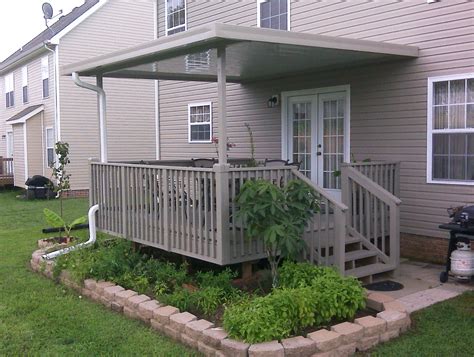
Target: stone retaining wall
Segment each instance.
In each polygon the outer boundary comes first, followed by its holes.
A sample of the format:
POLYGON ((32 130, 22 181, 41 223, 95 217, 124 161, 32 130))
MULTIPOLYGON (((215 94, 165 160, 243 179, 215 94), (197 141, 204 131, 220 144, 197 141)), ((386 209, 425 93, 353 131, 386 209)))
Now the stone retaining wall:
MULTIPOLYGON (((170 306, 165 306, 158 301, 109 282, 86 279, 81 286, 73 281, 68 273, 64 271, 60 275, 59 279, 61 283, 89 298, 102 304, 108 308, 124 314, 130 318, 139 319, 161 333, 208 356, 257 357, 266 357, 293 356, 302 357, 313 356, 336 357, 351 356, 357 351, 365 351, 381 343, 397 337, 410 327, 410 318, 404 306, 390 297, 379 293, 373 293, 368 296, 367 306, 379 311, 376 317, 370 316, 355 319, 354 323, 346 322, 335 325, 328 329, 323 329, 310 333, 305 337, 299 336, 276 341, 254 344, 249 344, 228 338, 227 333, 221 328, 215 327, 213 323, 186 312, 180 312, 177 308, 170 306)), ((33 270, 42 273, 52 279, 54 262, 41 259, 45 251, 39 250, 34 252, 30 263, 33 270)))

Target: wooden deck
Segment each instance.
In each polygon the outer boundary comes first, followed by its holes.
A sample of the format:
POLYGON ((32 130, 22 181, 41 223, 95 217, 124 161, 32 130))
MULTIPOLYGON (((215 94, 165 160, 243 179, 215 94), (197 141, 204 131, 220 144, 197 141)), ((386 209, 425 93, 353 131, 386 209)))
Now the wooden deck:
POLYGON ((202 168, 168 165, 162 165, 158 162, 148 163, 106 163, 90 162, 91 187, 90 196, 91 205, 99 203, 98 228, 102 231, 167 251, 221 265, 227 265, 256 260, 266 256, 262 240, 250 240, 246 237, 244 225, 234 217, 237 210, 235 199, 246 180, 265 179, 283 187, 290 180, 304 180, 318 193, 321 209, 309 222, 304 237, 307 247, 304 259, 318 265, 331 265, 346 273, 357 276, 391 270, 399 264, 399 200, 392 194, 398 191, 397 163, 376 163, 360 166, 346 165, 342 167, 342 203, 336 200, 322 188, 316 185, 292 166, 264 167, 215 166, 211 168, 202 168))
POLYGON ((13 159, 11 158, 6 158, 0 157, 0 187, 6 186, 15 184, 14 183, 13 164, 13 159))

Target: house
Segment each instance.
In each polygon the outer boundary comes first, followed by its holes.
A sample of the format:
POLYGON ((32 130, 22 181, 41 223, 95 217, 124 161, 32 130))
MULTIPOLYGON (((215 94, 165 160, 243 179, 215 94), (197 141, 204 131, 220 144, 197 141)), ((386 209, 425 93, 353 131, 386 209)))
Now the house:
MULTIPOLYGON (((70 143, 70 167, 72 193, 79 195, 87 194, 89 185, 88 168, 88 158, 99 156, 98 117, 95 95, 81 90, 67 78, 58 75, 60 66, 102 54, 155 38, 154 1, 128 2, 117 0, 86 0, 83 4, 60 18, 48 28, 0 63, 1 98, 0 103, 0 157, 14 158, 14 185, 23 188, 27 178, 36 175, 51 176, 50 166, 54 161, 54 142, 63 141, 70 143)), ((138 83, 124 79, 107 79, 104 84, 109 93, 109 152, 112 159, 156 159, 155 130, 155 82, 138 83)))
POLYGON ((252 261, 266 255, 260 241, 245 239, 245 227, 235 217, 235 197, 244 180, 262 178, 281 184, 292 178, 307 181, 319 193, 322 208, 309 224, 305 237, 309 249, 305 258, 318 264, 334 265, 347 274, 363 277, 397 269, 401 255, 443 262, 446 252, 446 233, 438 230, 438 224, 447 220, 446 207, 474 202, 474 127, 473 123, 474 95, 474 3, 465 0, 363 1, 301 1, 271 0, 208 2, 177 0, 158 1, 157 17, 158 39, 141 42, 133 47, 61 66, 60 73, 66 77, 72 74, 78 83, 88 77, 96 78, 102 102, 111 93, 100 83, 111 78, 127 78, 133 83, 158 81, 157 122, 157 161, 147 161, 145 157, 136 162, 107 155, 111 108, 101 106, 101 162, 91 162, 91 204, 100 203, 99 228, 104 231, 165 250, 222 265, 252 261), (247 167, 241 163, 252 154, 246 123, 251 124, 257 159, 283 159, 299 164, 299 171, 293 166, 247 167), (197 167, 190 158, 213 158, 219 162, 212 167, 197 167), (227 151, 227 140, 236 145, 227 151), (220 138, 216 146, 213 136, 220 138))

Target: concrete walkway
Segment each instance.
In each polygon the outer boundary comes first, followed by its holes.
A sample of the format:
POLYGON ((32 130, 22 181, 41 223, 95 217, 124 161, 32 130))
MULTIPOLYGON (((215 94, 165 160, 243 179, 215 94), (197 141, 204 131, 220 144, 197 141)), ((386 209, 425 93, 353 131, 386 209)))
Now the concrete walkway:
POLYGON ((440 271, 443 271, 443 266, 406 260, 401 263, 398 277, 379 277, 373 281, 390 280, 398 282, 405 286, 402 290, 387 292, 380 292, 392 297, 406 306, 408 312, 416 311, 437 303, 457 296, 468 290, 474 290, 474 283, 463 284, 455 281, 454 277, 450 277, 447 283, 440 283, 439 278, 440 271))

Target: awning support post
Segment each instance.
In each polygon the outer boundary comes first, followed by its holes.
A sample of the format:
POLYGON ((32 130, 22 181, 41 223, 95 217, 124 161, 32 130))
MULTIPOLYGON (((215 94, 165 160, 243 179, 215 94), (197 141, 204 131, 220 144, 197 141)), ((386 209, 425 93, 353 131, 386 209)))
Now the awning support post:
POLYGON ((218 139, 219 137, 218 150, 218 162, 221 166, 227 163, 227 138, 226 97, 226 47, 218 47, 217 50, 217 76, 219 109, 218 114, 218 128, 219 132, 218 139))
POLYGON ((96 84, 98 85, 93 85, 85 82, 81 80, 78 74, 75 71, 72 75, 75 84, 80 87, 96 92, 98 97, 98 114, 99 120, 100 142, 100 154, 101 162, 106 163, 108 162, 107 137, 106 116, 106 94, 103 88, 103 79, 101 75, 97 75, 96 84))

